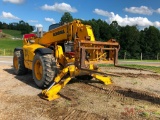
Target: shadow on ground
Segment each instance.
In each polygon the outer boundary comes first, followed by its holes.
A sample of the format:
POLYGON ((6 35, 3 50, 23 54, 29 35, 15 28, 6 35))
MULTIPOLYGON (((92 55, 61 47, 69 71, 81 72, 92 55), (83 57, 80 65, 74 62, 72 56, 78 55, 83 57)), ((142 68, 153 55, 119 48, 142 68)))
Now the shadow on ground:
POLYGON ((10 74, 14 75, 15 78, 20 81, 32 87, 39 89, 34 82, 33 78, 32 77, 32 72, 31 71, 27 71, 29 72, 25 75, 19 75, 19 76, 14 74, 14 72, 13 67, 10 69, 2 69, 5 71, 9 73, 10 74))

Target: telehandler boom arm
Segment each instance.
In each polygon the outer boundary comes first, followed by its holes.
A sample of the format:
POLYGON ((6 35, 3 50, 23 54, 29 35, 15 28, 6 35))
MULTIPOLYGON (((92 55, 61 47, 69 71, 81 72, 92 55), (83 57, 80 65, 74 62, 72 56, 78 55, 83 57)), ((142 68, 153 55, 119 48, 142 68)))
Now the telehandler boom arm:
POLYGON ((37 36, 32 34, 24 35, 23 45, 23 49, 17 48, 15 49, 13 62, 14 69, 16 74, 19 75, 26 74, 28 69, 32 71, 33 78, 38 87, 43 88, 48 88, 42 91, 42 98, 49 100, 53 100, 59 97, 57 94, 72 78, 77 78, 81 76, 86 76, 91 79, 93 77, 103 82, 107 85, 112 83, 111 79, 107 75, 107 74, 100 71, 97 64, 112 64, 116 65, 118 57, 118 52, 120 48, 119 43, 115 39, 111 39, 105 42, 96 41, 92 30, 91 26, 82 24, 79 20, 73 20, 75 21, 59 26, 58 24, 54 24, 49 27, 50 29, 49 31, 43 34, 42 29, 38 29, 37 36))

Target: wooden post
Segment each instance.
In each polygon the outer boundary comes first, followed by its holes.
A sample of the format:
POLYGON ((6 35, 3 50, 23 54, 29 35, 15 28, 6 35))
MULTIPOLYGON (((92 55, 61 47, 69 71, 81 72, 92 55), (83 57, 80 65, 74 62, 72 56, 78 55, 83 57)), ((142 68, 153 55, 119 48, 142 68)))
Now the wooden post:
POLYGON ((126 58, 126 51, 124 54, 124 61, 126 58))
POLYGON ((5 48, 4 50, 4 57, 5 55, 5 48))
POLYGON ((141 52, 141 54, 141 62, 143 57, 142 54, 141 52))

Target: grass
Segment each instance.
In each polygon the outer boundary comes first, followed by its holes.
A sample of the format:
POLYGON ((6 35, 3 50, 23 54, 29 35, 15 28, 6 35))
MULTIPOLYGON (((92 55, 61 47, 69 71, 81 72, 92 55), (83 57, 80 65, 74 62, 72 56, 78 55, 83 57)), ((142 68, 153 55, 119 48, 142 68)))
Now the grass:
POLYGON ((119 61, 130 61, 143 62, 160 62, 160 60, 142 60, 132 59, 128 59, 124 60, 120 59, 119 61))
POLYGON ((11 38, 19 38, 21 39, 22 37, 21 32, 16 30, 13 30, 3 29, 1 35, 1 36, 4 35, 3 38, 0 38, 0 55, 13 55, 13 52, 14 48, 18 47, 22 47, 23 41, 18 39, 19 40, 15 39, 14 40, 11 38))
POLYGON ((112 64, 98 64, 99 67, 114 67, 114 65, 112 64))
POLYGON ((8 34, 14 37, 18 38, 22 38, 23 36, 20 31, 16 30, 12 30, 4 29, 3 30, 2 29, 3 33, 8 34))
POLYGON ((156 111, 152 113, 155 114, 155 115, 160 117, 160 111, 156 111))
POLYGON ((24 41, 20 40, 14 40, 7 38, 3 38, 5 39, 0 39, 0 56, 12 56, 13 54, 14 48, 18 47, 22 47, 22 42, 24 41))
POLYGON ((155 72, 160 73, 160 67, 152 66, 141 65, 129 64, 131 65, 127 64, 123 64, 120 66, 123 66, 135 68, 141 69, 150 70, 155 72))
POLYGON ((139 114, 142 118, 143 117, 148 118, 150 116, 149 112, 143 112, 139 114))
MULTIPOLYGON (((160 67, 152 66, 141 65, 129 64, 122 64, 119 66, 124 66, 134 68, 143 69, 152 71, 158 73, 160 73, 160 67)), ((100 64, 97 66, 102 67, 114 67, 114 65, 112 64, 100 64)))
POLYGON ((16 47, 22 47, 22 42, 24 41, 20 40, 15 40, 9 39, 5 38, 7 39, 0 39, 0 49, 14 49, 16 47))

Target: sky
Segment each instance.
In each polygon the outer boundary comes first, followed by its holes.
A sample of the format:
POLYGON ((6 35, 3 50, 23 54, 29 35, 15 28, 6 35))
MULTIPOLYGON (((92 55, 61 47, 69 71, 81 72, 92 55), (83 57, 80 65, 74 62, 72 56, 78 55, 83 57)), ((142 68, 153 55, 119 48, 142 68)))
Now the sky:
POLYGON ((104 20, 105 21, 110 24, 111 22, 116 20, 120 26, 132 25, 136 25, 141 28, 144 28, 150 26, 154 26, 160 29, 160 0, 0 0, 0 21, 3 22, 7 23, 18 22, 22 20, 30 24, 31 25, 38 27, 43 27, 43 30, 47 32, 49 25, 60 22, 60 20, 64 12, 70 12, 73 18, 77 18, 85 20, 98 19, 104 20))

